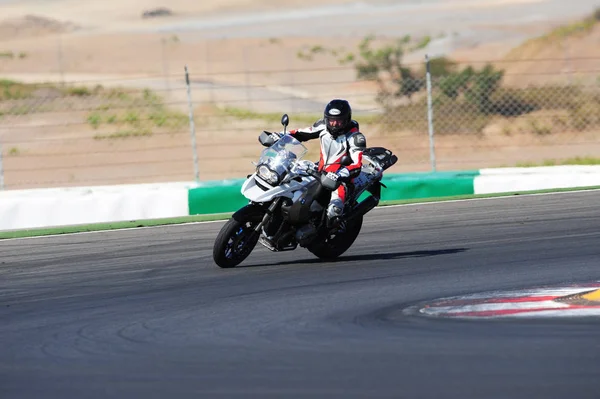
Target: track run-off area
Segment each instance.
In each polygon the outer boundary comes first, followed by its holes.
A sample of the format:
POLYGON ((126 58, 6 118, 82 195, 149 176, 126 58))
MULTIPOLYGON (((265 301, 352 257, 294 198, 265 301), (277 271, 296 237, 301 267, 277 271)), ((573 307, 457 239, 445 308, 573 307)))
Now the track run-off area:
POLYGON ((366 215, 363 230, 353 247, 336 262, 321 262, 304 249, 274 254, 259 246, 237 269, 219 269, 212 261, 212 243, 224 222, 204 223, 0 241, 0 398, 13 398, 320 397, 459 398, 598 398, 600 387, 600 317, 590 314, 568 317, 448 317, 430 311, 445 305, 465 305, 464 300, 484 299, 486 309, 499 309, 494 297, 523 298, 515 290, 550 301, 561 293, 576 305, 580 299, 593 307, 600 298, 595 289, 600 286, 600 191, 577 192, 423 204, 379 208, 366 215))

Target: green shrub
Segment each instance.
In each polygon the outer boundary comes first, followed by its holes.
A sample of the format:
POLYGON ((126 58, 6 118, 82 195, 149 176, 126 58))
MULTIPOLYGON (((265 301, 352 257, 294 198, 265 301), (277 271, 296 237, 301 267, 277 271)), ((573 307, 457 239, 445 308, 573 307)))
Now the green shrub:
POLYGON ((86 87, 80 86, 82 87, 71 87, 66 90, 67 94, 73 96, 78 96, 80 97, 89 96, 92 94, 90 90, 86 87))
POLYGON ((458 73, 450 73, 439 78, 439 85, 440 89, 444 95, 452 99, 456 99, 472 79, 475 72, 472 67, 467 67, 462 71, 458 73))
MULTIPOLYGON (((445 77, 454 74, 457 70, 458 64, 454 61, 446 57, 438 57, 430 59, 429 63, 430 73, 433 78, 445 77)), ((421 75, 425 76, 426 70, 426 65, 422 69, 421 75)))
POLYGON ((5 80, 0 79, 0 101, 5 100, 13 100, 29 98, 33 92, 37 89, 37 85, 29 84, 24 84, 9 80, 5 80))
POLYGON ((432 39, 430 36, 425 36, 410 50, 414 51, 417 50, 421 50, 425 48, 431 43, 432 39))
POLYGON ((97 129, 99 126, 101 122, 101 115, 97 113, 93 113, 88 116, 87 121, 94 129, 97 129))
POLYGON ((10 80, 4 79, 0 79, 0 88, 4 88, 13 86, 18 84, 17 82, 10 80))
POLYGON ((157 127, 161 127, 167 123, 168 115, 162 110, 158 111, 155 111, 151 113, 149 118, 157 127))
POLYGON ((129 111, 125 116, 124 121, 130 124, 134 125, 138 124, 139 120, 139 113, 134 111, 129 111))
POLYGON ((477 106, 482 113, 490 114, 494 112, 494 105, 491 100, 491 97, 498 88, 505 72, 501 71, 497 71, 490 65, 486 65, 483 70, 475 74, 470 85, 465 91, 465 96, 467 100, 477 105, 477 106))
POLYGON ((509 117, 518 116, 532 112, 537 109, 535 105, 525 100, 518 91, 500 90, 491 97, 493 113, 509 117))
POLYGON ((162 101, 161 97, 157 95, 150 90, 146 88, 143 92, 143 100, 145 104, 145 105, 154 106, 158 106, 162 105, 162 101))
POLYGON ((499 87, 505 71, 495 70, 494 66, 487 64, 481 71, 477 71, 473 68, 469 66, 458 72, 450 72, 448 75, 439 77, 439 87, 442 93, 447 97, 454 100, 458 99, 462 94, 467 101, 476 105, 482 113, 490 114, 495 112, 495 108, 492 97, 499 87))
POLYGON ((95 140, 118 139, 125 139, 135 137, 145 137, 152 136, 152 132, 147 129, 135 129, 133 130, 126 130, 118 131, 114 133, 106 135, 95 135, 94 138, 95 140))
MULTIPOLYGON (((490 117, 481 113, 476 105, 464 100, 454 101, 444 97, 438 97, 434 103, 434 125, 436 134, 467 134, 476 135, 481 133, 490 120, 490 117)), ((412 104, 399 106, 392 108, 383 115, 373 121, 381 132, 404 130, 425 132, 428 128, 428 124, 426 116, 426 98, 412 104)))

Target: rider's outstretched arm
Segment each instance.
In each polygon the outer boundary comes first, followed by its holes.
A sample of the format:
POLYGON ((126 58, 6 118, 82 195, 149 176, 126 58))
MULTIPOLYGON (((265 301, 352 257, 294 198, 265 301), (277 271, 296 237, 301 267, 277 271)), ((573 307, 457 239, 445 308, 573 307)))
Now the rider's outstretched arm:
POLYGON ((325 128, 326 126, 324 120, 319 120, 313 124, 313 126, 301 129, 292 130, 288 132, 295 137, 298 141, 302 142, 318 138, 325 128))

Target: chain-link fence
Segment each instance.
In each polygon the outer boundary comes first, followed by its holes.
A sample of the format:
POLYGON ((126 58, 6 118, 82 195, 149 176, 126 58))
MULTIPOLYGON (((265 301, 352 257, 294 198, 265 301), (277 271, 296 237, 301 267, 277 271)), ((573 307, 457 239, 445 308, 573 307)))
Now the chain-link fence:
POLYGON ((438 141, 438 157, 441 166, 454 168, 467 167, 476 168, 488 166, 523 166, 535 164, 549 164, 572 161, 577 157, 593 157, 600 154, 600 82, 563 83, 531 84, 516 86, 503 86, 501 74, 491 69, 485 69, 479 74, 464 77, 444 76, 433 80, 433 96, 436 137, 438 141))
POLYGON ((193 178, 190 158, 191 153, 188 115, 184 112, 185 100, 167 100, 163 92, 137 88, 129 85, 135 82, 110 82, 110 84, 125 83, 123 87, 96 85, 61 86, 49 84, 21 84, 9 81, 0 81, 0 133, 5 188, 16 188, 108 184, 179 179, 189 180, 193 178), (180 156, 185 151, 188 157, 180 156))
MULTIPOLYGON (((440 170, 510 166, 552 165, 564 162, 599 162, 600 158, 595 158, 600 152, 600 68, 558 73, 506 73, 498 65, 486 64, 479 66, 457 66, 451 71, 429 73, 430 89, 428 94, 426 76, 416 75, 408 82, 398 82, 382 104, 386 114, 375 118, 375 127, 401 156, 400 168, 404 167, 408 170, 423 170, 427 167, 440 170)), ((549 62, 558 62, 558 60, 539 60, 549 62)))
MULTIPOLYGON (((412 66, 415 72, 410 79, 387 82, 385 89, 372 81, 358 81, 353 67, 309 68, 221 73, 191 70, 190 86, 186 85, 184 72, 167 76, 147 76, 125 80, 89 80, 62 84, 22 83, 0 80, 0 185, 7 189, 175 181, 208 180, 243 177, 249 173, 261 149, 256 139, 261 130, 280 130, 279 118, 284 111, 290 115, 292 128, 308 126, 320 117, 325 103, 332 98, 348 98, 370 146, 382 146, 390 149, 400 157, 392 172, 443 170, 558 163, 577 157, 593 157, 600 153, 600 59, 589 60, 587 69, 547 73, 511 73, 505 64, 456 66, 450 71, 431 70, 429 97, 424 64, 412 66), (194 113, 190 124, 190 108, 194 113)), ((309 158, 318 160, 318 143, 308 142, 309 158)), ((563 62, 559 60, 545 60, 549 64, 563 62)))

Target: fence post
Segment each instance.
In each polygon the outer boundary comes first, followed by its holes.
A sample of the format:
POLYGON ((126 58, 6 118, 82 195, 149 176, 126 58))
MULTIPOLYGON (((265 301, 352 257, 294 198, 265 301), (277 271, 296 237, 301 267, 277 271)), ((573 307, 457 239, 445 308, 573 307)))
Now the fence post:
POLYGON ((214 102, 214 96, 213 89, 214 87, 211 74, 212 74, 210 66, 211 66, 210 49, 210 41, 208 38, 206 41, 206 48, 205 46, 206 51, 205 58, 206 66, 205 71, 206 69, 206 79, 209 84, 208 91, 209 89, 209 100, 212 105, 214 102))
POLYGON ((430 159, 432 172, 436 172, 436 160, 434 140, 433 108, 432 101, 432 88, 429 56, 426 54, 426 69, 427 91, 428 101, 427 99, 428 115, 429 144, 430 146, 430 159))
POLYGON ((188 68, 186 64, 185 69, 185 77, 186 81, 188 102, 189 110, 189 120, 191 137, 193 156, 195 181, 199 183, 199 169, 196 142, 195 125, 194 120, 193 107, 191 95, 191 89, 188 68))
POLYGON ((57 47, 57 59, 59 71, 60 78, 60 82, 61 86, 65 86, 64 69, 63 50, 62 35, 59 34, 58 38, 57 47))
POLYGON ((161 39, 161 50, 162 66, 165 83, 166 90, 169 92, 170 91, 169 76, 168 66, 167 45, 167 41, 164 37, 162 38, 161 39))
POLYGON ((2 145, 0 141, 0 190, 4 190, 4 177, 3 162, 2 145))
POLYGON ((251 92, 250 81, 250 77, 248 65, 246 45, 242 47, 243 66, 245 77, 245 86, 246 102, 246 106, 248 110, 252 109, 251 92))

